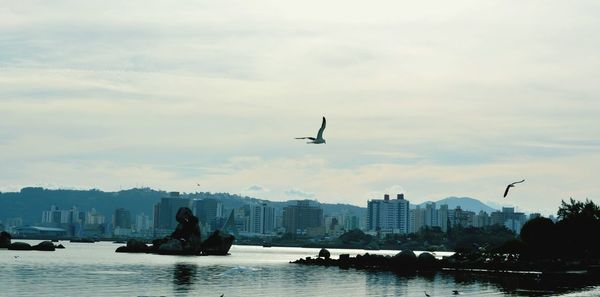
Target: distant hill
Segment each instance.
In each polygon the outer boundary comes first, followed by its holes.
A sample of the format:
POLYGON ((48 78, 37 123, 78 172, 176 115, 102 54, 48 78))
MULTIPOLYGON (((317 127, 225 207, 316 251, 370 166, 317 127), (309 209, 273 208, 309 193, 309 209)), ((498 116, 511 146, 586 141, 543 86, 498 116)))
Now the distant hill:
MULTIPOLYGON (((0 222, 9 218, 22 217, 24 225, 40 223, 43 210, 49 210, 51 205, 55 205, 60 209, 69 209, 75 206, 81 211, 85 212, 94 208, 99 212, 106 216, 107 220, 111 220, 115 209, 120 208, 128 209, 134 216, 141 213, 152 216, 153 210, 153 205, 160 201, 160 197, 166 197, 170 194, 165 191, 154 190, 149 188, 140 188, 124 190, 116 192, 106 192, 94 189, 90 190, 48 189, 33 187, 27 187, 18 192, 0 192, 0 222)), ((285 206, 295 204, 297 200, 293 200, 280 202, 240 196, 227 193, 218 193, 200 192, 198 193, 181 193, 181 197, 193 199, 205 199, 210 198, 220 200, 223 204, 226 213, 247 204, 266 203, 276 209, 276 213, 280 214, 285 206)), ((366 208, 345 204, 334 204, 320 203, 325 215, 341 213, 352 213, 363 218, 366 213, 366 208)))
MULTIPOLYGON (((480 211, 484 211, 488 213, 488 214, 498 210, 487 205, 476 199, 467 197, 448 197, 434 202, 439 209, 439 205, 447 204, 449 209, 453 209, 459 206, 464 210, 472 211, 477 213, 480 211)), ((430 203, 433 201, 428 201, 420 204, 419 203, 420 207, 425 207, 426 203, 430 203)), ((411 207, 415 207, 411 205, 411 207)))

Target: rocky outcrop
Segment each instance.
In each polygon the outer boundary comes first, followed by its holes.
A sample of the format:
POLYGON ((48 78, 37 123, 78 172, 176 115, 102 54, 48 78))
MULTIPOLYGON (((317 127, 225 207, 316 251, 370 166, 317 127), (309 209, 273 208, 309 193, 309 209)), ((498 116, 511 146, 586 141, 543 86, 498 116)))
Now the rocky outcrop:
POLYGON ((50 241, 44 241, 32 246, 30 244, 22 242, 15 242, 9 245, 8 248, 10 250, 27 250, 48 251, 55 251, 55 247, 53 243, 50 241))
POLYGON ((227 255, 235 237, 225 232, 216 231, 202 243, 200 229, 197 217, 193 215, 192 211, 186 207, 182 207, 177 211, 176 218, 178 224, 175 230, 170 235, 161 239, 157 239, 152 242, 152 246, 148 247, 145 243, 133 240, 129 240, 126 246, 119 247, 115 252, 146 253, 152 253, 172 255, 227 255))
POLYGON ((149 252, 149 247, 142 241, 134 239, 131 239, 126 242, 126 246, 122 246, 118 248, 117 248, 116 252, 137 253, 145 253, 149 252))
POLYGON ((53 243, 50 241, 43 241, 38 244, 31 247, 32 250, 45 251, 55 251, 55 247, 53 243))
POLYGON ((235 238, 234 236, 222 231, 216 230, 201 244, 201 253, 205 255, 227 255, 230 248, 235 238))
POLYGON ((31 250, 31 245, 27 243, 21 242, 13 242, 15 243, 11 243, 8 247, 9 250, 31 250))
POLYGON ((327 249, 323 248, 319 251, 318 257, 321 258, 329 259, 330 257, 330 253, 327 249))
POLYGON ((4 231, 0 232, 0 248, 8 248, 8 247, 11 243, 11 235, 7 232, 4 231))

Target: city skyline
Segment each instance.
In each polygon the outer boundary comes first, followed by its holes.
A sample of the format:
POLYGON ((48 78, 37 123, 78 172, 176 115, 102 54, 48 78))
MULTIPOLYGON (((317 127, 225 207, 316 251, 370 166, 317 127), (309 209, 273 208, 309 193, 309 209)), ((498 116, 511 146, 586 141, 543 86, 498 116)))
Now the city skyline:
POLYGON ((381 197, 383 193, 406 193, 415 203, 452 196, 465 196, 549 214, 565 199, 597 199, 600 189, 594 174, 600 163, 598 129, 600 122, 600 89, 595 78, 599 76, 597 3, 591 1, 531 3, 492 2, 476 5, 471 1, 440 2, 433 8, 428 4, 386 2, 381 5, 353 2, 305 2, 301 4, 256 1, 252 3, 136 2, 120 3, 55 1, 52 5, 21 1, 7 4, 0 14, 0 30, 4 39, 0 46, 0 191, 15 191, 26 186, 96 188, 108 191, 145 186, 167 190, 227 192, 279 201, 308 198, 330 203, 361 205, 368 197, 381 197), (323 116, 327 117, 327 144, 309 147, 292 139, 314 129, 323 116), (507 183, 524 178, 528 180, 505 198, 501 197, 507 183))

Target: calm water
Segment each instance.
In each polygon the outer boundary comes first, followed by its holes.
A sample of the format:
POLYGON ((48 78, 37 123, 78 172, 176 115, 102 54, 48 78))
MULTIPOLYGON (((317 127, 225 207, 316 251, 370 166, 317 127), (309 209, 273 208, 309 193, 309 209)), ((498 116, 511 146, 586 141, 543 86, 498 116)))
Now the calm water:
MULTIPOLYGON (((305 296, 425 296, 424 291, 433 296, 452 296, 452 290, 459 290, 463 296, 600 296, 600 287, 563 290, 562 294, 550 291, 528 290, 521 287, 519 278, 497 280, 476 278, 471 275, 456 276, 443 273, 424 276, 401 276, 388 272, 370 272, 351 269, 345 270, 333 267, 311 267, 287 263, 302 257, 317 255, 318 249, 245 246, 233 246, 229 256, 212 256, 196 257, 114 253, 115 249, 121 245, 105 242, 88 244, 61 242, 67 248, 53 252, 23 251, 10 251, 0 248, 0 296, 217 296, 305 296)), ((332 257, 336 258, 340 253, 363 254, 364 250, 341 250, 331 249, 332 257)), ((368 251, 379 254, 394 254, 398 251, 368 251)))

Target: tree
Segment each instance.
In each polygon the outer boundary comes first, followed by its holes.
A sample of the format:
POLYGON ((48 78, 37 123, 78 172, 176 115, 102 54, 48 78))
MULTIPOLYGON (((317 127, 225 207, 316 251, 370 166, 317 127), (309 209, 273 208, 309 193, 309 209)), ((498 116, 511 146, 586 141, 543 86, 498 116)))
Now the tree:
POLYGON ((538 217, 526 222, 521 229, 520 237, 524 244, 525 245, 524 256, 530 258, 548 258, 553 256, 554 254, 556 243, 555 241, 556 237, 556 226, 549 218, 538 217))
POLYGON ((561 245, 561 256, 564 258, 587 259, 600 257, 600 243, 597 239, 597 234, 600 234, 600 208, 587 198, 585 202, 577 201, 571 198, 569 203, 562 201, 558 211, 558 215, 560 220, 556 225, 558 230, 556 238, 561 245))

